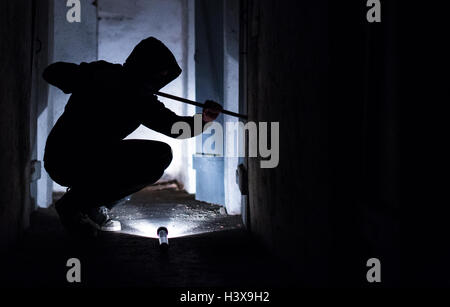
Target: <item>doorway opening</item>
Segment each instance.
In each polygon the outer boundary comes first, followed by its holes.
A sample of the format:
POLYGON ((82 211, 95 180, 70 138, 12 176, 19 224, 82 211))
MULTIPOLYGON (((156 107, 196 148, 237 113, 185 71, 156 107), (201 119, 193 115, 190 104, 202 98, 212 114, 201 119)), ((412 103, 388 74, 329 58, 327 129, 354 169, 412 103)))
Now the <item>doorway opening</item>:
MULTIPOLYGON (((122 64, 135 46, 143 39, 152 36, 162 41, 172 52, 183 71, 179 77, 160 91, 200 102, 210 99, 222 104, 224 108, 234 112, 246 112, 240 107, 239 86, 239 1, 175 0, 136 0, 132 1, 106 0, 89 1, 81 0, 82 23, 68 23, 65 18, 67 10, 64 1, 54 1, 51 15, 52 23, 51 31, 52 43, 49 63, 60 61, 79 63, 100 60, 122 64)), ((133 195, 130 202, 113 210, 112 215, 121 220, 125 232, 152 237, 156 235, 156 229, 160 226, 168 226, 170 235, 175 236, 240 227, 243 202, 236 175, 238 164, 242 163, 242 158, 224 156, 227 146, 237 147, 239 137, 223 129, 223 153, 218 155, 204 150, 203 145, 218 132, 213 129, 195 138, 184 140, 173 139, 141 126, 126 138, 131 139, 148 139, 161 141, 170 145, 173 152, 173 160, 161 179, 153 185, 133 195)), ((55 88, 50 88, 47 110, 40 115, 45 122, 38 127, 38 135, 45 136, 62 113, 69 97, 55 88)), ((37 206, 47 207, 64 192, 65 188, 52 183, 44 169, 37 185, 37 206)), ((199 108, 160 97, 160 101, 177 114, 187 116, 202 112, 199 108)), ((221 124, 239 120, 230 116, 220 115, 216 121, 221 124)), ((38 156, 43 156, 43 140, 37 148, 38 156)))

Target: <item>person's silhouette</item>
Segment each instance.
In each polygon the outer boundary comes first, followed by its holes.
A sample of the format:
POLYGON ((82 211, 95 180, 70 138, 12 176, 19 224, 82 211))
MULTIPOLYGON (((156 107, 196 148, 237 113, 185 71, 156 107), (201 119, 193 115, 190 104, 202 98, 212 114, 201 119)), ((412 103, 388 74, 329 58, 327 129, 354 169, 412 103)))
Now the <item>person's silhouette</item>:
MULTIPOLYGON (((63 113, 49 134, 46 145, 44 159, 45 168, 52 179, 60 185, 68 187, 68 192, 54 205, 65 228, 73 233, 82 234, 94 228, 107 231, 120 230, 120 222, 111 220, 106 211, 123 198, 158 180, 172 161, 172 152, 170 146, 163 142, 148 140, 123 140, 132 132, 142 124, 151 129, 172 137, 177 137, 181 135, 171 133, 172 124, 181 121, 187 122, 194 132, 194 116, 178 116, 158 101, 154 93, 180 75, 181 70, 170 50, 157 39, 150 37, 140 42, 134 49, 123 65, 101 61, 77 64, 60 62, 52 64, 45 69, 43 77, 46 81, 71 95, 63 113)), ((213 101, 207 101, 203 110, 203 124, 215 119, 221 111, 221 106, 213 101)))

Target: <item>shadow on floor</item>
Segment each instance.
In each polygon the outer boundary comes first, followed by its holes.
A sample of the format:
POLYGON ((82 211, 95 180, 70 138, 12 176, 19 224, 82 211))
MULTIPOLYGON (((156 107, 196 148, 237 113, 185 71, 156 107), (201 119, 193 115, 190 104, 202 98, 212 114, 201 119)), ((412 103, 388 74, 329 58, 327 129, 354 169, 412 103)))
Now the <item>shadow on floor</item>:
POLYGON ((63 232, 56 213, 53 209, 41 209, 33 214, 31 224, 18 249, 9 259, 7 272, 2 283, 6 286, 13 286, 112 287, 127 286, 154 287, 269 287, 287 286, 288 271, 271 255, 242 227, 239 216, 229 216, 220 213, 220 207, 195 201, 192 196, 182 191, 169 190, 159 191, 145 190, 134 195, 131 202, 115 209, 114 216, 122 221, 124 228, 124 233, 103 233, 97 238, 89 241, 79 242, 72 239, 63 232), (158 239, 146 236, 147 232, 138 229, 138 235, 126 233, 132 226, 146 220, 150 228, 146 230, 151 237, 160 223, 166 223, 173 232, 180 225, 189 225, 174 237, 170 238, 170 247, 167 253, 161 252, 158 247, 158 239), (78 258, 81 263, 82 284, 71 284, 66 281, 66 263, 69 258, 78 258))

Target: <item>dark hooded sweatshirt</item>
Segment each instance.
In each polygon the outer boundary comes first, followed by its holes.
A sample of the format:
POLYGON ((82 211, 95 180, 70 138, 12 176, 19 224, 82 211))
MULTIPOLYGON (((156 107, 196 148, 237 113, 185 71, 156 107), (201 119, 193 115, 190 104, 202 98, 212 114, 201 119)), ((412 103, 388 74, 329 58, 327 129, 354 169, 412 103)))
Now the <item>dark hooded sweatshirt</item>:
POLYGON ((179 76, 181 70, 170 50, 159 41, 153 38, 148 38, 137 45, 124 65, 108 63, 104 61, 76 64, 60 62, 49 65, 44 72, 43 76, 46 81, 71 95, 63 113, 54 126, 47 140, 44 160, 47 163, 52 160, 70 159, 72 157, 89 154, 96 151, 104 152, 122 140, 142 124, 151 129, 172 137, 178 137, 182 134, 171 134, 172 124, 181 121, 188 123, 194 133, 194 116, 178 116, 158 101, 156 96, 144 91, 142 85, 151 85, 153 92, 158 90, 179 76), (165 69, 165 77, 150 78, 155 73, 165 69))

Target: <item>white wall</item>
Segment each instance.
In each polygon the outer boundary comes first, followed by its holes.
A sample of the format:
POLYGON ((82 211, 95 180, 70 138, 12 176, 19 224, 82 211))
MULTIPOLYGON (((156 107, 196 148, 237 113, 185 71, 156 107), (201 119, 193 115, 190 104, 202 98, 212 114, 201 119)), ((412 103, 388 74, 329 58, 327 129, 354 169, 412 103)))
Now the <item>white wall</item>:
MULTIPOLYGON (((50 48, 51 56, 48 63, 63 61, 76 63, 96 61, 97 57, 97 10, 90 0, 80 0, 81 7, 81 22, 77 22, 69 23, 66 18, 66 14, 69 9, 66 5, 67 1, 63 0, 52 0, 50 6, 52 11, 49 14, 53 24, 49 42, 54 42, 50 48)), ((38 119, 38 125, 37 156, 38 160, 42 161, 47 136, 56 121, 63 112, 69 97, 60 90, 50 85, 47 108, 40 115, 38 119)), ((60 186, 49 178, 43 167, 41 177, 38 181, 37 194, 38 205, 42 207, 46 207, 52 203, 52 191, 65 191, 65 188, 60 186)))
MULTIPOLYGON (((239 0, 228 0, 224 2, 224 95, 224 108, 231 111, 239 113, 239 0)), ((225 153, 229 147, 235 149, 235 156, 225 156, 224 165, 224 178, 225 204, 228 214, 241 214, 241 195, 238 184, 236 182, 236 171, 239 161, 237 156, 238 148, 238 137, 237 132, 231 134, 225 129, 225 139, 224 143, 225 153)), ((238 122, 237 118, 232 116, 224 115, 224 123, 231 122, 238 122)))
MULTIPOLYGON (((194 1, 184 0, 136 0, 132 1, 114 0, 98 0, 98 7, 99 22, 98 37, 99 59, 122 64, 126 59, 136 44, 146 37, 153 36, 162 41, 174 54, 183 72, 178 78, 161 90, 178 96, 195 99, 194 49, 193 10, 194 1)), ((183 140, 175 140, 155 132, 142 126, 127 138, 160 140, 167 143, 172 147, 174 158, 165 175, 169 178, 175 178, 185 185, 186 190, 191 193, 195 193, 195 173, 192 167, 192 154, 194 153, 195 139, 183 140)), ((180 115, 191 115, 195 114, 195 108, 176 101, 160 98, 164 105, 180 115)))

